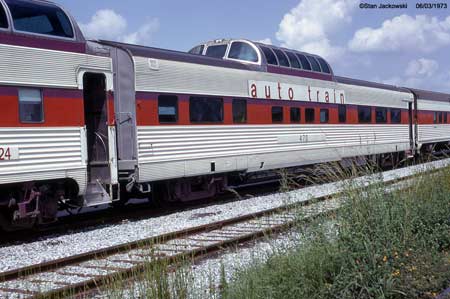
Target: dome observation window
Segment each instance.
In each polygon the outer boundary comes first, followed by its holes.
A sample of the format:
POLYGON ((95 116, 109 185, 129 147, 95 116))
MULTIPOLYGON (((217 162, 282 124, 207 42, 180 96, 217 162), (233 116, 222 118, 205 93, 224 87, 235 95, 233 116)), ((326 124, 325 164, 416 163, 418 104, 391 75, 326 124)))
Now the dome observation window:
POLYGON ((32 33, 53 36, 68 38, 74 38, 74 33, 71 23, 68 16, 64 12, 63 10, 56 6, 48 3, 39 2, 39 3, 20 0, 5 0, 11 13, 15 30, 19 31, 32 33))
POLYGON ((312 70, 311 65, 308 60, 304 55, 300 54, 296 54, 298 58, 301 63, 303 69, 308 70, 312 70))
POLYGON ((254 48, 250 45, 246 43, 242 42, 233 42, 231 45, 230 50, 228 56, 228 58, 232 59, 236 59, 245 61, 254 62, 258 62, 258 55, 254 48))
POLYGON ((328 65, 324 59, 319 57, 317 59, 320 65, 323 72, 329 74, 331 73, 330 69, 328 65))
POLYGON ((277 49, 273 49, 273 50, 276 55, 278 59, 279 65, 282 66, 286 67, 290 67, 290 65, 287 56, 281 50, 277 49))
POLYGON ((221 45, 216 45, 208 46, 208 47, 205 54, 207 56, 217 58, 223 58, 225 55, 227 48, 227 44, 223 44, 221 45))
POLYGON ((204 49, 204 45, 201 45, 197 46, 193 48, 188 52, 191 54, 195 54, 200 55, 202 54, 204 49))
POLYGON ((267 47, 262 46, 260 47, 263 53, 266 58, 267 63, 270 65, 278 65, 278 62, 275 56, 275 55, 271 49, 267 47))
POLYGON ((298 69, 301 69, 301 65, 294 53, 290 52, 285 52, 288 57, 288 58, 290 62, 291 67, 298 69))
POLYGON ((308 55, 307 57, 310 63, 311 63, 312 69, 312 70, 317 72, 321 72, 321 69, 319 64, 316 59, 312 56, 310 56, 308 55))

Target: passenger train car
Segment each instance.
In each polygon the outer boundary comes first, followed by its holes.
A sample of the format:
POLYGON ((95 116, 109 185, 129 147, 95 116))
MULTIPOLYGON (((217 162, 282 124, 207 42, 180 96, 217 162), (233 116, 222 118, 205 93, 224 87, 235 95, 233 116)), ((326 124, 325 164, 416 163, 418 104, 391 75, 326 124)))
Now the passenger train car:
POLYGON ((261 176, 276 169, 297 167, 361 156, 378 157, 388 156, 409 157, 447 145, 450 140, 449 123, 450 95, 368 82, 336 76, 328 63, 319 56, 241 39, 215 40, 199 45, 186 53, 107 41, 86 41, 74 19, 62 7, 47 1, 29 0, 0 0, 0 210, 0 224, 3 229, 18 229, 56 221, 57 210, 70 207, 86 207, 125 201, 131 197, 150 196, 173 200, 191 200, 211 196, 228 187, 230 179, 238 178, 243 182, 253 176, 261 176))

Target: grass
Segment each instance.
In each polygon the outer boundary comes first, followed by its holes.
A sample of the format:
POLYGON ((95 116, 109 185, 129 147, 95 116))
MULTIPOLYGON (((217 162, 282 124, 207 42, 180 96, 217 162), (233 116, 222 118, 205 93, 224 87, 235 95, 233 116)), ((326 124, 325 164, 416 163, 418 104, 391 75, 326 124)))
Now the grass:
POLYGON ((273 256, 265 263, 241 270, 231 282, 226 283, 221 298, 433 298, 436 293, 448 287, 450 279, 450 169, 438 174, 423 175, 409 190, 387 193, 382 184, 376 184, 362 192, 357 190, 353 184, 346 189, 345 196, 349 199, 336 216, 335 222, 339 224, 334 232, 325 231, 320 224, 326 219, 316 220, 312 236, 307 245, 302 245, 286 254, 273 256))

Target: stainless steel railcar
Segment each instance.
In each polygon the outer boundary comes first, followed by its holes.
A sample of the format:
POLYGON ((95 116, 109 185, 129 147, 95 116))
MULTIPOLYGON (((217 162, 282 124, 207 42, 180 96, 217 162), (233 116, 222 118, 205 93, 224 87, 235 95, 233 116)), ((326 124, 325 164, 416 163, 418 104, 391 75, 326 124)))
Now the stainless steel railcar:
POLYGON ((449 95, 379 84, 335 76, 330 65, 319 56, 240 39, 211 41, 198 46, 186 53, 107 41, 86 41, 73 18, 62 8, 47 1, 29 0, 0 0, 0 102, 2 106, 0 121, 0 225, 5 229, 15 229, 55 221, 58 209, 106 204, 136 196, 150 196, 153 192, 168 200, 191 200, 213 195, 226 187, 231 176, 246 177, 285 167, 296 167, 360 156, 380 156, 394 153, 399 156, 409 156, 449 143, 449 95))

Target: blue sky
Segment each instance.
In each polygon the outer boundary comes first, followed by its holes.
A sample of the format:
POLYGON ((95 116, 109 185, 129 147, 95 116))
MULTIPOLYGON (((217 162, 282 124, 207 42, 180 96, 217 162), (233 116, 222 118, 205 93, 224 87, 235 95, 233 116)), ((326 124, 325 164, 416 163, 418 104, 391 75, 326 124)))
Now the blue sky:
MULTIPOLYGON (((71 12, 89 37, 111 39, 163 48, 186 51, 200 42, 213 39, 232 37, 260 40, 321 55, 328 59, 336 74, 350 77, 411 87, 450 92, 450 3, 448 9, 416 9, 415 2, 409 0, 408 9, 359 9, 361 2, 380 5, 380 1, 336 0, 293 0, 273 1, 239 0, 217 1, 195 0, 186 1, 176 0, 132 0, 128 1, 118 0, 56 0, 71 12)), ((399 4, 407 1, 392 0, 384 3, 399 4)))

